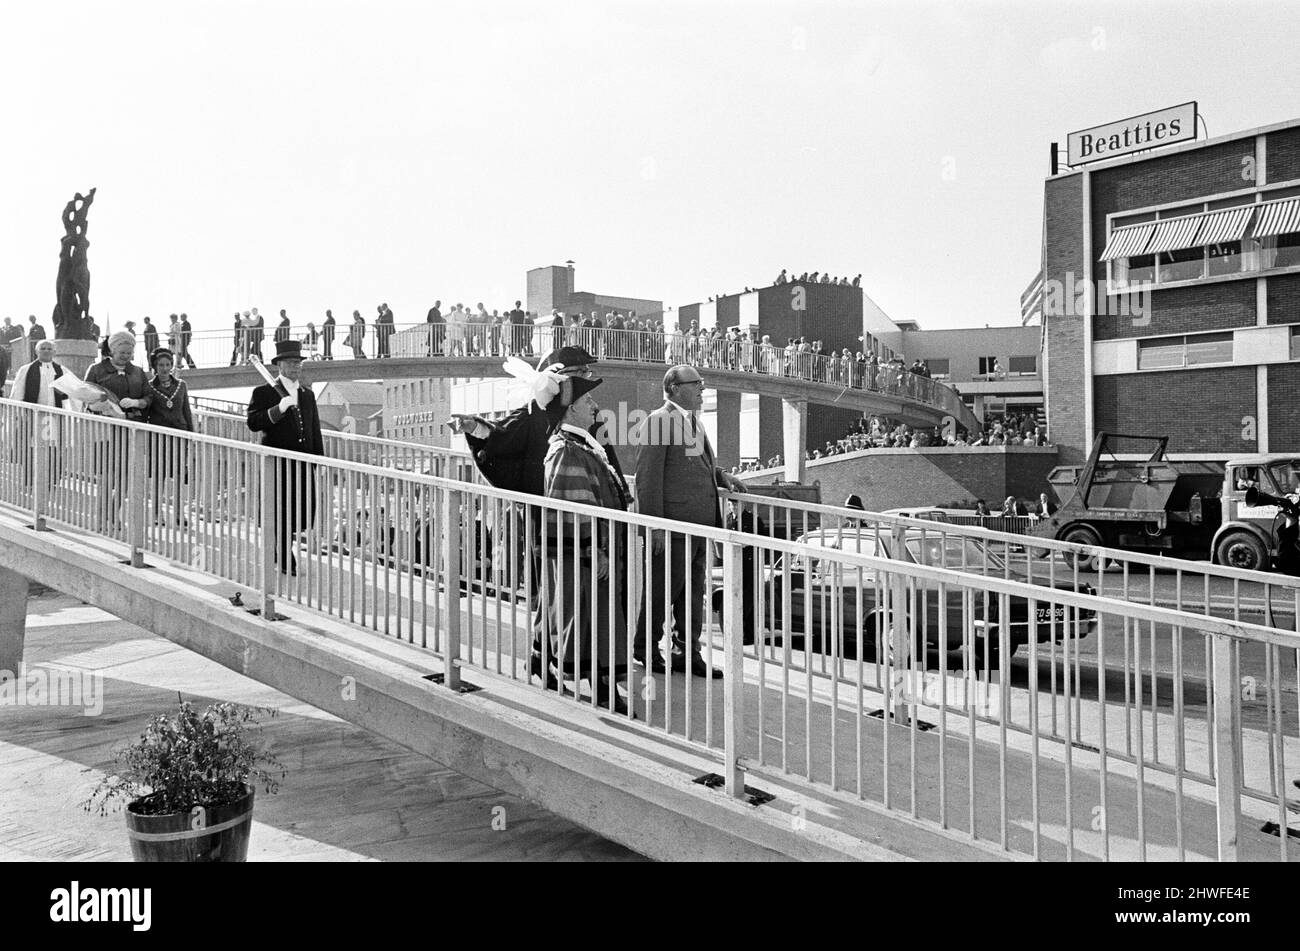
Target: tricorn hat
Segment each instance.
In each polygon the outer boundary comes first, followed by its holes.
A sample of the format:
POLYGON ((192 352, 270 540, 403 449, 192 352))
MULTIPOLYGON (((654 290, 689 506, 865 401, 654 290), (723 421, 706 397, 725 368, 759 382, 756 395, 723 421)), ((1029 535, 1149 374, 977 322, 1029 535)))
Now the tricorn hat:
POLYGON ((557 364, 567 368, 597 363, 597 359, 582 347, 574 346, 563 346, 547 352, 537 363, 537 369, 541 370, 557 364))
POLYGON ((296 340, 283 340, 276 342, 276 352, 270 362, 277 363, 284 359, 297 359, 301 360, 303 358, 301 346, 301 342, 296 340))
POLYGON ((551 419, 557 422, 563 418, 569 407, 575 403, 579 398, 597 387, 603 382, 600 378, 590 379, 579 377, 566 378, 559 392, 547 405, 544 410, 551 419))

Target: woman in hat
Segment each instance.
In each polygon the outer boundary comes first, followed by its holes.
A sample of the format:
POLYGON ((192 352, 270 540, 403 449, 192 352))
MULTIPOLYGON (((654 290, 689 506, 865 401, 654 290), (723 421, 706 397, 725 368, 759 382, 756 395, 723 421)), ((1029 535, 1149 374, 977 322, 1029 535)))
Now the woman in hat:
MULTIPOLYGON (((132 332, 124 330, 113 334, 107 339, 109 355, 99 362, 91 365, 85 375, 85 382, 94 384, 109 394, 103 399, 85 407, 93 413, 140 422, 151 403, 152 396, 143 370, 130 362, 137 343, 132 332)), ((98 484, 98 513, 102 530, 111 534, 120 527, 120 508, 127 484, 129 433, 126 427, 114 426, 96 437, 94 470, 98 484)))
MULTIPOLYGON (((628 629, 625 607, 624 569, 627 559, 619 544, 626 534, 619 523, 551 511, 547 513, 547 569, 543 581, 544 598, 550 603, 550 647, 556 666, 575 679, 587 678, 599 705, 620 714, 629 711, 616 689, 616 681, 627 672, 626 646, 628 629)), ((599 407, 589 393, 602 381, 570 376, 561 385, 560 393, 544 409, 553 427, 543 470, 546 497, 626 512, 631 498, 626 483, 590 430, 599 407)))
MULTIPOLYGON (((170 349, 159 347, 150 354, 150 364, 155 374, 148 382, 151 398, 144 415, 144 422, 152 426, 187 432, 195 431, 186 383, 172 374, 174 363, 174 354, 170 349)), ((179 522, 181 518, 181 487, 188 479, 188 444, 182 441, 153 435, 150 439, 150 470, 154 485, 154 514, 157 519, 163 486, 169 476, 173 481, 173 520, 179 522)))

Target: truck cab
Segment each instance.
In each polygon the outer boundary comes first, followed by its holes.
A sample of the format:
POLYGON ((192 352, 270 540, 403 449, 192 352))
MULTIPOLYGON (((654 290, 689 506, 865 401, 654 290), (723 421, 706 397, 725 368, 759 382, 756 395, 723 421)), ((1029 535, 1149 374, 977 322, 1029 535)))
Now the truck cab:
POLYGON ((1253 486, 1263 495, 1278 497, 1300 495, 1300 456, 1276 454, 1257 454, 1231 460, 1226 464, 1222 497, 1223 522, 1217 530, 1211 546, 1212 560, 1217 563, 1249 570, 1268 570, 1276 554, 1275 523, 1279 511, 1276 505, 1247 505, 1245 499, 1246 490, 1253 486))

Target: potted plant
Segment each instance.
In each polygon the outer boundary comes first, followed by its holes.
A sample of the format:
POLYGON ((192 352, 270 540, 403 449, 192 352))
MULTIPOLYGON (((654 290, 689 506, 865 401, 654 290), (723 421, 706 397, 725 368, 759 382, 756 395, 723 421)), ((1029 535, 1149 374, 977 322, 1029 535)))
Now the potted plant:
POLYGON ((245 707, 227 702, 214 703, 200 714, 183 698, 174 714, 154 716, 138 739, 114 752, 118 774, 102 779, 84 806, 105 816, 112 805, 126 804, 126 822, 135 861, 190 862, 243 862, 247 854, 255 789, 260 784, 268 794, 276 794, 285 775, 284 767, 261 743, 259 714, 276 715, 272 709, 245 707))

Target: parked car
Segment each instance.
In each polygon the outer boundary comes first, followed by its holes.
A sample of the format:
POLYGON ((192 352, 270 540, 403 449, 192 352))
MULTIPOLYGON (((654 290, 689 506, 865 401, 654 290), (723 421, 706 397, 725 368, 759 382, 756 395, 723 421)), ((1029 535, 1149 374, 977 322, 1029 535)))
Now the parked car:
MULTIPOLYGON (((763 569, 763 603, 751 606, 765 640, 783 635, 787 588, 789 595, 789 635, 801 643, 811 634, 810 650, 829 653, 838 637, 840 657, 858 657, 859 619, 864 660, 878 656, 877 645, 889 644, 889 579, 873 569, 847 566, 837 559, 798 556, 763 569)), ((939 611, 940 589, 938 582, 908 582, 908 625, 915 631, 914 654, 937 662, 941 653, 948 662, 960 664, 964 652, 963 629, 970 627, 977 664, 994 667, 1000 664, 1000 621, 1003 597, 995 592, 948 585, 944 593, 944 610, 939 611)), ((800 544, 1024 581, 981 541, 963 536, 924 535, 919 529, 906 530, 902 550, 895 553, 893 537, 867 528, 811 531, 797 539, 800 544)), ((1010 653, 1034 639, 1041 643, 1088 635, 1096 629, 1096 611, 1038 604, 1032 626, 1028 617, 1029 601, 1021 596, 1007 597, 1007 631, 1010 653)), ((723 590, 714 591, 714 610, 722 614, 723 590)), ((1059 590, 1076 591, 1067 579, 1055 585, 1059 590)), ((1077 590, 1088 595, 1096 592, 1084 584, 1077 590)))

